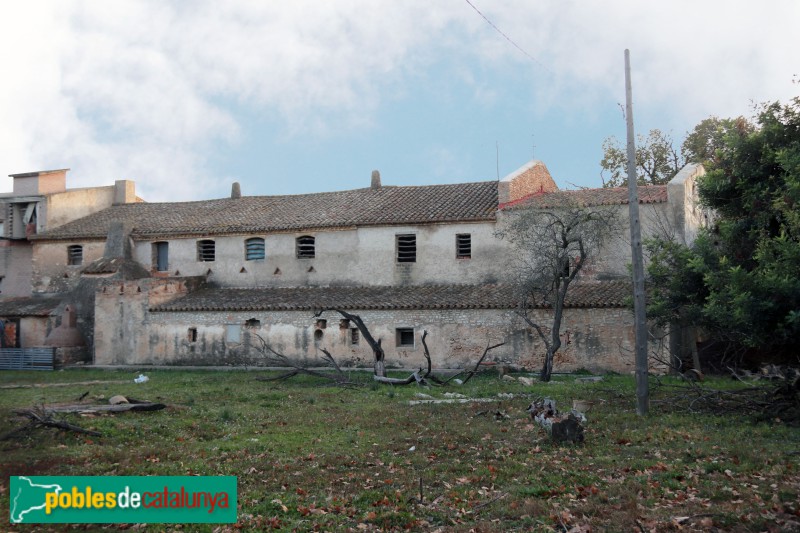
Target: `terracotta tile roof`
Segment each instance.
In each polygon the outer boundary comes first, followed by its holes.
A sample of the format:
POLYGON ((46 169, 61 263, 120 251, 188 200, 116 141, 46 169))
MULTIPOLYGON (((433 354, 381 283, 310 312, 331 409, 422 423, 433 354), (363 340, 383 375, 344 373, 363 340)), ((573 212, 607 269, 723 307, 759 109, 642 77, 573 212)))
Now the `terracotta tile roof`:
MULTIPOLYGON (((508 309, 516 307, 516 299, 510 285, 499 284, 478 285, 450 285, 394 287, 314 287, 292 288, 206 288, 191 293, 177 300, 153 307, 150 311, 161 312, 242 311, 312 311, 322 308, 338 308, 354 310, 479 309, 508 309)), ((626 299, 632 291, 629 281, 580 282, 571 287, 566 305, 573 308, 624 307, 626 299)))
POLYGON ((346 191, 284 196, 256 196, 189 202, 161 203, 141 203, 118 205, 50 230, 34 238, 41 240, 54 239, 105 238, 111 222, 116 220, 131 223, 133 238, 150 239, 163 236, 230 234, 362 226, 367 225, 419 224, 443 222, 495 220, 497 206, 497 181, 458 184, 402 187, 387 186, 346 191))
MULTIPOLYGON (((567 204, 585 207, 605 205, 628 205, 628 187, 616 187, 614 188, 604 188, 569 190, 558 191, 544 194, 538 193, 501 205, 501 209, 524 207, 548 208, 557 207, 567 204)), ((650 204, 667 202, 667 185, 638 186, 639 204, 650 204)))
POLYGON ((31 297, 13 297, 11 298, 0 298, 0 317, 39 316, 46 317, 61 304, 61 299, 57 298, 31 297))

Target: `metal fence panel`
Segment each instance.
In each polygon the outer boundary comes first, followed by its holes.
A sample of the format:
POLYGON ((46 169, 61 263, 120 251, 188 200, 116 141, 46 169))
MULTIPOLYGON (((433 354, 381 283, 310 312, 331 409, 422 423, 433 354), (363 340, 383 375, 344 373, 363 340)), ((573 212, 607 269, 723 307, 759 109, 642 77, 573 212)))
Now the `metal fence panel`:
POLYGON ((0 350, 0 370, 53 370, 54 366, 54 348, 4 348, 0 350))

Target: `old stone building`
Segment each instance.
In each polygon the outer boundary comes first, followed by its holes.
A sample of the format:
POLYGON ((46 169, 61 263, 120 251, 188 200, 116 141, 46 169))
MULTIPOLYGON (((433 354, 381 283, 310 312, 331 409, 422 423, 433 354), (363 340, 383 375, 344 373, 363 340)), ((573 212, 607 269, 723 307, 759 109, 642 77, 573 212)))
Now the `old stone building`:
MULTIPOLYGON (((500 181, 408 187, 382 185, 376 172, 368 189, 289 196, 247 197, 235 186, 230 198, 192 202, 152 203, 123 201, 30 234, 30 290, 39 299, 54 295, 77 312, 77 327, 84 334, 94 364, 175 364, 188 365, 257 364, 264 361, 253 348, 256 334, 277 351, 293 358, 316 360, 324 347, 345 365, 371 365, 371 352, 355 327, 332 310, 315 317, 316 310, 338 308, 360 315, 376 338, 382 338, 388 365, 411 367, 422 363, 420 337, 425 329, 436 367, 459 367, 477 358, 488 343, 506 342, 493 356, 537 368, 544 349, 514 313, 518 299, 507 280, 510 246, 495 235, 508 210, 540 208, 560 194, 587 205, 605 205, 627 214, 627 192, 613 189, 559 191, 543 163, 534 160, 500 181)), ((633 343, 631 313, 623 306, 630 289, 626 276, 625 238, 620 234, 571 290, 562 335, 565 341, 555 369, 627 370, 633 343)), ((642 189, 640 200, 646 232, 666 232, 685 240, 702 220, 694 209, 693 182, 701 168, 687 167, 670 185, 642 189)), ((532 311, 545 317, 551 310, 545 308, 532 311)))
MULTIPOLYGON (((64 359, 83 358, 90 354, 88 346, 76 328, 76 323, 71 324, 74 331, 63 332, 75 317, 74 311, 63 299, 63 290, 39 292, 33 297, 33 272, 34 238, 47 231, 114 205, 137 201, 133 181, 119 180, 113 186, 67 189, 66 184, 67 169, 12 174, 13 192, 0 194, 0 322, 3 328, 0 338, 3 347, 59 346, 58 356, 64 359), (72 317, 62 323, 62 315, 72 317), (55 337, 50 336, 58 328, 55 337)), ((59 276, 77 276, 83 252, 81 245, 68 245, 53 262, 59 269, 59 276)))

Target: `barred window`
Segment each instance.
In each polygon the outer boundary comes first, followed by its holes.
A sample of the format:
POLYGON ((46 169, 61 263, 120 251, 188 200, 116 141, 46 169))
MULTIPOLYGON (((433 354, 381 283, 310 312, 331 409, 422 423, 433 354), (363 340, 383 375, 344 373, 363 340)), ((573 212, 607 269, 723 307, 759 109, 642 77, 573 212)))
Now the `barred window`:
POLYGON ((467 259, 471 258, 471 234, 456 234, 456 259, 467 259))
POLYGON ((201 240, 197 242, 197 260, 200 262, 211 262, 215 261, 215 241, 211 240, 201 240))
POLYGON ((414 328, 396 328, 396 347, 414 347, 414 328))
POLYGON ((83 261, 83 245, 71 245, 67 247, 68 261, 68 265, 81 265, 83 261))
POLYGON ((401 234, 396 236, 397 263, 412 263, 416 262, 416 254, 417 250, 416 245, 416 234, 401 234))
POLYGON ((252 260, 261 260, 265 259, 265 242, 263 238, 256 237, 245 240, 245 259, 249 261, 252 260))
POLYGON ((299 258, 315 258, 315 237, 305 235, 307 236, 301 236, 296 239, 296 256, 299 258))

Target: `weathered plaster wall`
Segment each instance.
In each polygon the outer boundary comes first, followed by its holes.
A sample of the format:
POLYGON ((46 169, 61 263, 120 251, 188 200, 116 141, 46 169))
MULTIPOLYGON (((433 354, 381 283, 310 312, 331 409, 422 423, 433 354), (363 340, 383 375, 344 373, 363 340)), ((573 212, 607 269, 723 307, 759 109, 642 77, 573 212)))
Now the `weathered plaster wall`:
POLYGON ((44 340, 50 332, 53 326, 51 317, 28 316, 20 318, 20 347, 24 348, 33 347, 39 347, 44 345, 44 340))
POLYGON ((146 343, 149 314, 149 307, 161 304, 184 295, 199 283, 198 279, 188 278, 186 279, 143 279, 134 281, 98 280, 94 300, 93 342, 94 350, 94 363, 99 364, 136 364, 142 356, 136 355, 141 350, 146 350, 146 343))
MULTIPOLYGON (((498 261, 505 247, 494 236, 494 222, 361 228, 348 230, 207 237, 215 241, 216 257, 214 262, 197 261, 197 238, 169 240, 169 275, 204 275, 210 270, 209 282, 232 287, 265 286, 388 285, 421 284, 476 283, 496 280, 498 261), (416 234, 417 244, 417 263, 396 263, 396 234, 416 234), (251 237, 265 238, 265 260, 245 261, 245 240, 251 237), (316 251, 313 258, 296 258, 296 238, 302 235, 314 235, 316 251), (471 233, 472 259, 456 259, 456 234, 471 233)), ((140 241, 135 244, 134 258, 142 265, 152 268, 153 256, 153 241, 140 241)))
MULTIPOLYGON (((343 324, 339 314, 325 313, 326 327, 322 330, 311 312, 297 311, 269 312, 148 312, 162 298, 172 299, 185 293, 187 287, 178 280, 143 281, 108 284, 96 294, 95 364, 130 364, 222 365, 264 364, 263 357, 249 347, 259 344, 253 335, 259 335, 275 350, 293 359, 320 364, 321 347, 328 349, 341 364, 348 366, 372 366, 372 352, 362 337, 356 345, 352 344, 351 324, 343 324)), ((492 359, 522 364, 534 370, 541 366, 545 347, 511 310, 435 310, 387 311, 357 311, 375 337, 383 339, 387 366, 416 367, 424 365, 422 330, 430 332, 427 338, 434 366, 442 368, 461 368, 478 359, 487 345, 505 341, 506 345, 492 352, 492 359), (414 328, 414 347, 396 347, 396 328, 414 328)), ((570 309, 565 312, 562 334, 563 347, 556 357, 556 371, 578 370, 629 372, 632 367, 633 333, 631 313, 624 309, 570 309)), ((545 320, 550 313, 536 310, 536 318, 545 320)))
POLYGON ((704 166, 696 164, 688 164, 668 183, 667 189, 672 216, 680 230, 676 235, 677 240, 686 244, 690 244, 695 240, 700 229, 707 226, 712 222, 713 214, 710 210, 703 208, 699 203, 699 195, 697 189, 697 179, 705 173, 704 166))
POLYGON ((26 241, 13 241, 0 239, 0 275, 2 279, 0 286, 0 296, 30 296, 32 289, 31 279, 32 275, 32 245, 26 241))
POLYGON ((111 186, 73 189, 55 194, 48 195, 45 202, 46 228, 51 229, 106 208, 112 205, 115 187, 111 186))
POLYGON ((33 291, 37 293, 54 293, 67 292, 75 288, 80 278, 80 272, 86 265, 103 256, 105 241, 65 241, 63 242, 38 242, 34 244, 32 258, 32 275, 33 291), (78 244, 83 246, 83 260, 81 265, 68 265, 68 246, 78 244))

